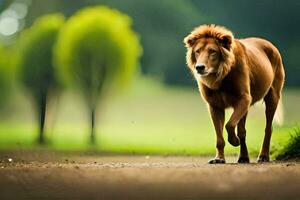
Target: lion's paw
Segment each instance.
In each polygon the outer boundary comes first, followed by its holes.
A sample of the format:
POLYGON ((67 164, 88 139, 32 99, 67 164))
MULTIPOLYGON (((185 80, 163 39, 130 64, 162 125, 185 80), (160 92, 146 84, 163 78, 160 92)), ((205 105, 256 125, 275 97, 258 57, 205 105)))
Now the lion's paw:
POLYGON ((234 134, 230 136, 228 136, 228 141, 232 146, 236 147, 240 145, 240 141, 238 137, 234 134))
POLYGON ((208 164, 225 164, 226 163, 225 159, 219 158, 215 158, 210 160, 209 159, 208 164))
POLYGON ((270 161, 269 158, 269 156, 261 155, 260 155, 257 161, 259 163, 265 163, 270 161))
POLYGON ((239 157, 238 161, 236 162, 241 163, 250 163, 250 161, 249 157, 239 157))

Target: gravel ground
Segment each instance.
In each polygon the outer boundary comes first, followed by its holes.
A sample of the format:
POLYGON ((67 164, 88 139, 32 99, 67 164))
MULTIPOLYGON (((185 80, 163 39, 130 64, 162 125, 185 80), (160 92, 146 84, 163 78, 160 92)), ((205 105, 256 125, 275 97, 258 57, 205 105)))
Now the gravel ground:
POLYGON ((185 157, 157 156, 104 155, 88 153, 64 153, 52 152, 37 150, 39 151, 0 151, 0 200, 13 199, 13 200, 24 199, 102 199, 188 199, 273 199, 300 199, 300 163, 292 161, 286 162, 273 162, 266 164, 235 164, 236 157, 227 157, 228 164, 222 165, 212 165, 206 164, 208 157, 199 157, 189 156, 185 157))

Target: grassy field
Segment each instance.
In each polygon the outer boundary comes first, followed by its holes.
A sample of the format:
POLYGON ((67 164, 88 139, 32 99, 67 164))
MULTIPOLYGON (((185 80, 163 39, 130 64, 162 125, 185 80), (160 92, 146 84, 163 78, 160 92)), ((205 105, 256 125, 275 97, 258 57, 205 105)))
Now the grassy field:
MULTIPOLYGON (((70 91, 63 94, 59 99, 52 102, 48 113, 49 117, 47 123, 47 137, 49 141, 48 148, 59 150, 99 150, 105 152, 123 153, 170 154, 203 155, 214 154, 215 148, 215 136, 213 127, 205 104, 202 100, 196 88, 170 87, 161 85, 150 79, 142 79, 135 82, 129 91, 118 94, 108 95, 99 108, 97 124, 97 146, 92 148, 88 145, 89 129, 88 113, 83 100, 78 94, 70 91)), ((23 148, 36 148, 35 141, 37 137, 37 128, 34 113, 28 98, 23 94, 18 94, 10 104, 1 114, 0 131, 0 149, 23 148)), ((296 90, 286 90, 283 96, 286 121, 283 127, 275 126, 272 141, 272 151, 280 150, 289 139, 289 135, 293 130, 300 118, 300 108, 295 106, 300 100, 300 92, 296 90)), ((264 134, 264 106, 261 102, 251 108, 247 123, 247 141, 250 153, 255 156, 259 151, 264 134)), ((240 149, 231 147, 227 142, 225 152, 236 155, 240 149)), ((227 118, 232 111, 228 110, 227 118)), ((226 131, 224 137, 227 138, 226 131)))

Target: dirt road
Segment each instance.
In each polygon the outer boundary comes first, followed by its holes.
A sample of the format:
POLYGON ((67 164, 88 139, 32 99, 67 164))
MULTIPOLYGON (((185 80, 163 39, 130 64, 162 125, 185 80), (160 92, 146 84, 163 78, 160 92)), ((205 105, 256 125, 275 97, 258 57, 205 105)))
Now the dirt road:
MULTIPOLYGON (((173 157, 151 156, 132 156, 98 155, 71 153, 59 153, 40 151, 17 151, 12 152, 0 152, 0 200, 13 199, 73 199, 167 199, 290 199, 300 199, 300 162, 274 162, 267 164, 240 164, 210 165, 205 162, 209 159, 205 157, 173 157)), ((238 158, 230 157, 228 162, 234 162, 238 158)))

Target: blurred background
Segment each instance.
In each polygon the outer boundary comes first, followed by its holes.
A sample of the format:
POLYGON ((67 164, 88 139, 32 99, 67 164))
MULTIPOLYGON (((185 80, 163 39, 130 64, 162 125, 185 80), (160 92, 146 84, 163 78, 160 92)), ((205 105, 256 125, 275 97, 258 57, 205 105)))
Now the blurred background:
MULTIPOLYGON (((14 64, 19 50, 18 44, 22 38, 23 32, 32 26, 36 20, 47 14, 60 13, 64 15, 67 20, 84 7, 103 5, 118 10, 131 18, 132 28, 138 37, 142 51, 138 64, 137 71, 132 78, 130 86, 125 89, 116 88, 107 91, 99 100, 96 115, 96 140, 94 145, 90 145, 90 118, 86 99, 73 87, 66 87, 48 102, 45 123, 45 135, 47 148, 62 150, 95 150, 105 152, 142 154, 213 154, 215 147, 215 133, 205 104, 201 98, 194 80, 185 64, 185 48, 182 41, 185 36, 196 26, 206 23, 211 23, 225 26, 234 32, 235 37, 240 38, 255 36, 265 38, 269 40, 278 47, 282 55, 286 71, 286 81, 283 97, 285 113, 285 122, 283 126, 275 126, 271 149, 275 151, 281 148, 289 139, 289 135, 297 125, 300 119, 300 109, 298 105, 300 101, 300 63, 298 53, 300 49, 300 2, 293 0, 246 0, 242 1, 234 0, 221 1, 215 0, 206 1, 202 0, 83 0, 0 0, 0 70, 5 71, 14 71, 1 75, 0 85, 11 83, 1 91, 0 142, 0 149, 21 148, 36 148, 39 131, 38 116, 35 111, 32 98, 22 81, 18 81, 19 72, 14 64)), ((260 148, 264 134, 264 106, 261 101, 251 109, 247 123, 247 129, 249 149, 251 154, 257 154, 260 148)), ((225 151, 233 154, 238 153, 238 148, 234 148, 227 145, 225 151)), ((228 110, 227 117, 232 112, 228 110)))

